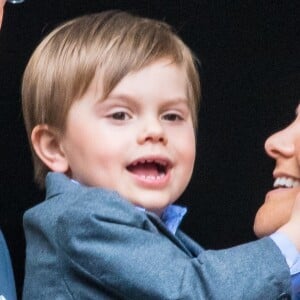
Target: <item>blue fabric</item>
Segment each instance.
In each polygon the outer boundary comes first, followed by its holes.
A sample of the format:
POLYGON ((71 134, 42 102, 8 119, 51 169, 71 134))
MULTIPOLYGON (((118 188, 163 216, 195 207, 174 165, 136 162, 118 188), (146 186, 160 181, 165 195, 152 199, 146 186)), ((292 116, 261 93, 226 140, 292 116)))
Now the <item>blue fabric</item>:
POLYGON ((26 238, 26 270, 23 293, 23 300, 66 299, 129 299, 133 300, 174 299, 196 300, 205 299, 240 299, 244 300, 263 299, 276 299, 290 293, 290 275, 288 266, 279 249, 269 237, 250 243, 224 250, 205 250, 178 229, 174 236, 158 216, 152 213, 141 211, 114 192, 97 188, 90 188, 73 184, 64 174, 50 173, 46 179, 46 200, 24 213, 24 226, 26 238))
MULTIPOLYGON (((171 233, 175 234, 181 223, 183 218, 187 211, 187 208, 181 206, 175 205, 169 205, 165 210, 161 216, 161 220, 171 233)), ((137 209, 142 211, 146 213, 147 212, 145 208, 138 206, 136 206, 137 209)))
MULTIPOLYGON (((175 234, 181 223, 183 218, 187 212, 187 208, 177 205, 170 205, 168 206, 167 206, 162 215, 161 218, 162 221, 169 230, 174 234, 175 234)), ((136 206, 136 208, 142 211, 146 212, 145 208, 140 206, 136 206)), ((70 181, 76 184, 82 184, 77 181, 73 179, 70 181)))
POLYGON ((300 254, 296 247, 286 235, 280 232, 274 232, 270 237, 275 243, 279 248, 283 255, 286 259, 286 261, 290 269, 290 274, 292 275, 296 274, 300 272, 300 254))
POLYGON ((280 232, 275 232, 275 233, 270 236, 270 237, 276 244, 286 259, 288 265, 290 269, 291 276, 292 290, 292 299, 295 300, 300 300, 300 256, 298 251, 295 246, 286 235, 280 232))
POLYGON ((16 294, 14 278, 13 271, 12 267, 9 252, 3 235, 0 229, 0 295, 4 296, 7 300, 15 300, 16 298, 16 294))
POLYGON ((187 211, 187 208, 185 207, 180 206, 176 205, 171 205, 166 208, 161 217, 162 222, 163 222, 168 229, 174 234, 175 234, 182 221, 183 218, 187 211))
POLYGON ((292 292, 293 298, 291 299, 296 300, 300 300, 300 273, 296 274, 291 277, 292 283, 292 292))

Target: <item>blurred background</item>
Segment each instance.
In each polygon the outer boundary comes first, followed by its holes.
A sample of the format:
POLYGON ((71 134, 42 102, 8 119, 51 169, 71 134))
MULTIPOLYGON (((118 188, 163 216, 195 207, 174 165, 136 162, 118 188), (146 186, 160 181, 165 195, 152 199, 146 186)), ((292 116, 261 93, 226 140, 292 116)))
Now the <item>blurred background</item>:
POLYGON ((295 110, 300 98, 300 2, 296 0, 282 1, 148 0, 42 0, 27 0, 23 4, 17 5, 6 4, 4 20, 0 37, 0 136, 1 144, 0 183, 0 224, 8 243, 12 258, 19 296, 22 288, 24 272, 25 244, 22 226, 22 216, 25 210, 43 200, 44 195, 33 183, 31 158, 22 119, 20 104, 20 82, 26 64, 33 50, 46 34, 63 21, 84 14, 97 12, 109 9, 123 9, 144 16, 163 20, 171 24, 199 58, 201 62, 200 70, 203 96, 199 117, 197 160, 193 180, 179 201, 190 208, 181 228, 205 247, 219 249, 250 241, 255 239, 252 228, 255 213, 264 200, 265 193, 273 187, 272 172, 274 164, 264 153, 264 141, 272 133, 288 124, 295 116, 295 110))

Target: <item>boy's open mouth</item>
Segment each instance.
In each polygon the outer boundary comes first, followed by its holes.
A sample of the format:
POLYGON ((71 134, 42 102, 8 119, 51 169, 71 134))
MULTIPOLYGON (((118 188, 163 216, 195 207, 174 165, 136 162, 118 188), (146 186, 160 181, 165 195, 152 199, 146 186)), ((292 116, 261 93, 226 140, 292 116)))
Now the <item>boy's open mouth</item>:
POLYGON ((166 160, 158 159, 143 159, 135 161, 134 162, 127 166, 127 170, 137 176, 152 179, 158 179, 164 177, 167 173, 170 167, 170 163, 166 160))

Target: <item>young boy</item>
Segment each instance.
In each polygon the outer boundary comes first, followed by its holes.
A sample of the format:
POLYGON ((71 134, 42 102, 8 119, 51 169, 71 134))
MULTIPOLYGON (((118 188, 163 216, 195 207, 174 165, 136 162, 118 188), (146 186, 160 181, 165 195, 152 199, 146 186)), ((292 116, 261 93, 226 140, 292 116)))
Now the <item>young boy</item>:
MULTIPOLYGON (((23 298, 28 299, 280 299, 287 299, 290 289, 290 272, 285 259, 272 239, 268 238, 226 250, 206 251, 177 228, 185 212, 185 208, 172 205, 184 191, 191 177, 195 158, 195 132, 197 125, 197 112, 200 95, 199 80, 192 52, 165 23, 138 17, 122 12, 110 11, 74 19, 61 26, 48 35, 36 49, 25 71, 22 90, 24 120, 33 151, 36 182, 43 187, 45 176, 46 200, 24 214, 24 225, 27 243, 25 280, 23 298)), ((291 228, 300 225, 298 219, 299 212, 295 209, 294 216, 284 229, 298 248, 300 241, 291 228)))

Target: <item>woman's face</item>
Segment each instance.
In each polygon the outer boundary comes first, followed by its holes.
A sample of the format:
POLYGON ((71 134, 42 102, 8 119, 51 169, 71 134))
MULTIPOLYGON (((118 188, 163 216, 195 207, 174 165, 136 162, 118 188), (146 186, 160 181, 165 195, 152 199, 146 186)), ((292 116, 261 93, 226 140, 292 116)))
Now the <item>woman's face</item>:
POLYGON ((300 104, 296 110, 296 117, 292 123, 282 130, 277 132, 269 137, 266 141, 265 145, 265 149, 268 155, 275 160, 275 167, 273 172, 274 182, 274 188, 266 194, 265 201, 264 203, 257 212, 254 224, 254 230, 257 236, 261 237, 271 234, 288 221, 290 217, 296 197, 300 192, 300 104))

